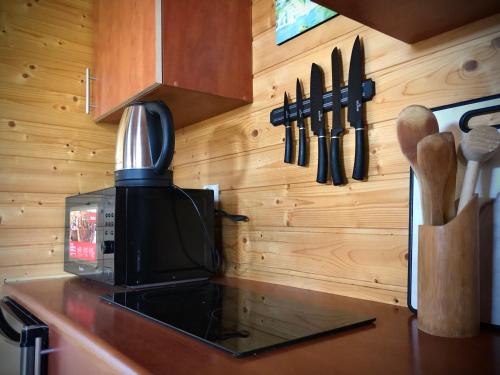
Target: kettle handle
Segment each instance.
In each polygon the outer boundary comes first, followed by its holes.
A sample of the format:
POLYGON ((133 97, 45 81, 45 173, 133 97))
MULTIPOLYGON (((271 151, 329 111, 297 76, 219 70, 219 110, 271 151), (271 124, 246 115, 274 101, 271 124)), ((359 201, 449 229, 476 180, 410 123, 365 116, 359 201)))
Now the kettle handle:
POLYGON ((161 101, 157 101, 155 102, 148 102, 144 103, 147 111, 159 115, 162 128, 163 139, 161 151, 159 156, 153 167, 153 169, 156 174, 160 174, 165 169, 169 167, 172 160, 175 147, 175 138, 173 121, 170 109, 161 101))

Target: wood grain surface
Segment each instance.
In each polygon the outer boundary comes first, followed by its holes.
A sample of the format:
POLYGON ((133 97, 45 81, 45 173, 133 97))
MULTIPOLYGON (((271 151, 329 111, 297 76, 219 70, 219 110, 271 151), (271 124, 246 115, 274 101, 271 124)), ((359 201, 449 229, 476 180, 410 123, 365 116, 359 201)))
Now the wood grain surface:
MULTIPOLYGON (((275 18, 272 0, 255 0, 253 4, 253 103, 177 131, 174 177, 177 185, 198 188, 205 184, 219 184, 221 188, 221 206, 230 212, 248 214, 250 222, 235 225, 223 221, 224 252, 228 261, 226 273, 233 276, 303 287, 397 304, 405 304, 407 268, 406 251, 408 218, 409 166, 398 146, 394 121, 402 109, 412 103, 433 107, 498 93, 500 85, 500 14, 493 14, 486 18, 412 45, 397 40, 341 15, 280 46, 275 45, 275 18), (316 145, 310 140, 310 164, 305 168, 283 164, 284 130, 269 124, 269 112, 280 105, 285 90, 295 102, 295 79, 302 79, 305 97, 309 96, 310 63, 316 62, 324 68, 326 90, 331 88, 330 53, 335 46, 341 50, 344 79, 347 75, 352 45, 357 34, 364 41, 366 77, 374 79, 376 86, 376 96, 366 107, 370 146, 369 179, 362 183, 349 181, 344 187, 321 186, 314 183, 316 168, 316 145), (342 230, 351 230, 347 236, 342 230), (266 239, 259 239, 260 232, 266 239), (347 246, 353 247, 348 254, 347 246)), ((354 153, 354 132, 346 128, 344 144, 346 174, 351 175, 354 153)), ((328 112, 326 124, 331 125, 331 116, 328 112)))
POLYGON ((325 0, 318 0, 318 3, 385 33, 390 36, 409 43, 414 43, 457 27, 500 11, 500 4, 494 0, 485 0, 478 2, 472 2, 465 0, 440 0, 410 1, 400 0, 396 1, 378 0, 369 2, 359 1, 325 0))
POLYGON ((63 274, 63 255, 64 197, 70 195, 112 186, 116 127, 108 124, 96 125, 84 111, 84 69, 92 63, 92 4, 91 0, 25 1, 0 1, 0 280, 42 277, 63 274))
POLYGON ((63 258, 64 237, 64 229, 59 227, 54 228, 38 228, 0 229, 0 234, 2 241, 0 247, 0 251, 2 255, 2 263, 3 267, 12 267, 30 264, 32 265, 52 263, 60 263, 63 258))
POLYGON ((456 155, 454 145, 449 143, 447 139, 446 133, 437 133, 426 136, 417 143, 417 161, 419 177, 419 182, 422 187, 421 198, 423 202, 421 206, 429 208, 423 213, 423 223, 431 225, 443 225, 445 214, 445 204, 448 200, 444 195, 448 182, 448 178, 454 165, 456 165, 456 155))
POLYGON ((236 228, 228 228, 224 234, 224 247, 226 251, 226 259, 232 266, 236 265, 239 272, 249 268, 265 269, 270 272, 274 269, 279 273, 284 268, 291 272, 304 277, 316 278, 324 278, 331 277, 354 285, 358 284, 375 288, 383 288, 387 285, 405 287, 407 280, 401 277, 400 268, 406 264, 405 256, 407 243, 405 235, 401 233, 369 231, 329 229, 306 232, 297 230, 284 231, 267 229, 259 231, 255 230, 249 231, 236 228), (316 240, 322 238, 321 242, 316 240))
MULTIPOLYGON (((252 69, 251 62, 251 12, 249 0, 184 0, 182 1, 164 1, 162 10, 163 22, 163 57, 165 62, 163 66, 164 83, 171 86, 194 90, 218 96, 239 99, 241 105, 252 102, 252 87, 249 83, 252 69)), ((196 106, 192 106, 191 111, 197 111, 196 106)))
POLYGON ((94 90, 93 101, 96 106, 93 110, 94 118, 102 118, 115 111, 131 98, 155 86, 162 81, 157 81, 157 69, 161 70, 161 66, 157 67, 156 54, 156 38, 161 37, 156 32, 155 0, 100 0, 94 2, 93 16, 94 26, 94 48, 95 53, 92 74, 97 79, 90 84, 94 90))
POLYGON ((433 335, 458 338, 475 336, 479 334, 480 324, 480 300, 479 283, 480 279, 479 268, 480 255, 479 250, 479 203, 476 195, 454 219, 445 225, 437 226, 423 225, 419 227, 418 286, 419 293, 418 322, 419 328, 425 332, 433 335))
POLYGON ((49 155, 54 159, 108 163, 114 159, 114 148, 116 133, 114 128, 104 128, 100 131, 96 131, 94 127, 85 129, 78 129, 49 124, 32 122, 20 120, 16 121, 7 119, 0 119, 0 148, 3 153, 35 158, 44 158, 49 155))
POLYGON ((406 308, 306 290, 231 278, 222 279, 218 282, 252 291, 257 298, 243 291, 238 299, 234 298, 232 308, 240 314, 243 323, 261 326, 272 333, 283 334, 281 320, 297 321, 294 331, 314 322, 297 320, 293 308, 295 302, 307 304, 312 311, 322 307, 341 309, 377 317, 375 324, 317 338, 269 352, 238 359, 185 335, 103 302, 99 296, 111 293, 113 289, 106 285, 74 277, 12 284, 6 286, 6 292, 50 326, 50 346, 56 350, 48 358, 51 373, 137 373, 208 374, 275 374, 279 375, 340 374, 430 374, 496 374, 500 364, 500 334, 493 329, 483 329, 479 337, 455 340, 431 336, 418 330, 416 317, 406 308), (278 319, 273 314, 273 305, 290 310, 278 319), (82 372, 76 365, 83 367, 87 372, 82 372))
POLYGON ((252 98, 251 0, 202 0, 168 1, 150 0, 146 1, 126 0, 122 1, 98 1, 95 10, 96 82, 96 120, 118 122, 125 106, 136 100, 164 100, 171 109, 175 125, 179 128, 250 103, 252 98), (156 7, 160 2, 162 7, 156 7))
MULTIPOLYGON (((347 72, 353 37, 337 37, 336 31, 325 32, 324 28, 333 23, 336 27, 343 18, 339 16, 334 21, 330 21, 294 40, 298 42, 310 35, 331 35, 331 41, 319 45, 313 44, 314 48, 305 43, 306 51, 292 59, 286 59, 289 42, 277 47, 272 37, 260 50, 256 46, 261 35, 254 38, 254 95, 264 97, 263 102, 239 109, 178 131, 176 163, 182 164, 188 161, 196 161, 223 155, 230 155, 240 152, 282 143, 283 134, 282 129, 269 126, 269 113, 273 108, 281 105, 282 95, 278 95, 286 89, 293 99, 295 95, 295 81, 289 75, 296 75, 303 81, 306 98, 309 91, 310 62, 317 62, 325 68, 325 85, 330 89, 331 76, 329 66, 330 55, 333 45, 341 48, 345 73, 347 72), (263 68, 256 68, 256 54, 261 53, 266 56, 272 53, 270 49, 277 49, 271 62, 263 68), (184 144, 194 147, 199 143, 205 144, 205 155, 201 152, 180 152, 184 144), (217 147, 206 147, 206 142, 216 142, 217 147), (234 145, 240 145, 237 150, 234 145)), ((476 75, 489 76, 487 70, 480 74, 479 64, 474 69, 467 71, 465 65, 470 69, 477 61, 470 59, 462 44, 468 42, 474 45, 474 39, 499 31, 500 15, 495 15, 488 18, 420 43, 415 48, 367 28, 358 34, 365 40, 366 68, 366 75, 371 78, 373 73, 382 69, 388 72, 388 68, 416 60, 422 64, 421 58, 425 56, 438 57, 451 48, 458 49, 459 58, 451 64, 459 75, 469 79, 476 75), (470 65, 464 64, 470 60, 470 65)), ((376 127, 378 122, 385 121, 387 126, 394 126, 394 120, 399 112, 405 106, 401 106, 396 113, 371 121, 370 125, 376 127)), ((399 73, 395 73, 405 85, 418 77, 413 74, 409 75, 407 66, 402 66, 399 73)), ((399 97, 409 104, 415 104, 411 99, 411 95, 415 94, 421 104, 424 98, 418 93, 405 92, 405 87, 399 97)), ((380 84, 386 82, 385 78, 377 81, 377 95, 373 100, 387 106, 384 100, 378 100, 381 93, 380 84)), ((438 90, 443 89, 443 82, 436 82, 442 77, 433 77, 430 85, 438 90)), ((485 95, 494 91, 494 85, 483 85, 485 95)), ((436 68, 447 64, 431 62, 424 65, 436 68)), ((427 104, 430 106, 442 104, 445 99, 441 96, 436 102, 427 104)), ((497 43, 499 39, 490 37, 488 40, 490 45, 497 43)), ((489 50, 488 55, 495 58, 496 48, 489 50)), ((270 0, 261 0, 255 3, 260 4, 267 1, 272 4, 270 0)), ((463 94, 467 98, 467 93, 457 91, 455 94, 463 94)), ((274 28, 267 31, 274 35, 274 28)), ((291 53, 295 53, 295 48, 290 48, 291 53)), ((371 115, 372 109, 366 112, 371 115)), ((327 124, 332 122, 328 119, 327 124)))
MULTIPOLYGON (((397 304, 405 304, 407 266, 405 244, 407 240, 408 164, 399 150, 395 129, 395 119, 402 108, 413 103, 431 107, 498 93, 500 85, 500 13, 412 45, 399 41, 341 15, 281 46, 275 46, 274 0, 254 0, 252 4, 253 103, 176 131, 175 183, 183 187, 200 187, 206 183, 219 183, 221 188, 221 206, 234 213, 249 214, 250 222, 236 225, 224 222, 223 231, 228 275, 290 285, 397 304), (269 112, 280 105, 285 89, 295 101, 295 80, 299 76, 308 97, 310 65, 313 61, 324 67, 326 90, 331 86, 330 52, 336 46, 341 49, 345 78, 353 41, 358 33, 364 41, 366 76, 375 80, 377 95, 366 105, 370 145, 369 180, 362 183, 349 181, 345 187, 320 186, 314 183, 316 147, 311 147, 311 164, 306 168, 283 164, 283 131, 269 125, 269 112)), ((112 185, 114 128, 106 124, 94 124, 84 113, 84 68, 92 62, 92 1, 16 1, 0 2, 0 191, 2 195, 0 206, 0 273, 2 278, 39 277, 62 272, 59 250, 64 196, 112 185), (25 240, 33 230, 33 245, 25 240)), ((354 132, 346 129, 344 148, 346 172, 350 176, 354 152, 354 132)))

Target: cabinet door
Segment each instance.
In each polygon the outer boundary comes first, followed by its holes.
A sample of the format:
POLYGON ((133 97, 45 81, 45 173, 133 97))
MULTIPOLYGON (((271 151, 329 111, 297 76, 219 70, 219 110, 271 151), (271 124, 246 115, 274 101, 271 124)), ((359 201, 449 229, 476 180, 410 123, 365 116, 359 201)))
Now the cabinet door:
POLYGON ((139 366, 115 349, 105 344, 105 342, 95 343, 93 337, 88 336, 77 330, 71 329, 71 333, 64 332, 52 324, 49 328, 49 337, 50 349, 56 349, 48 354, 48 375, 65 375, 69 374, 73 375, 126 374, 137 374, 146 373, 146 370, 139 366), (104 351, 100 345, 105 345, 106 349, 104 351))
POLYGON ((117 110, 160 85, 162 81, 161 24, 161 0, 94 0, 94 7, 94 72, 95 80, 93 86, 94 120, 116 121, 121 112, 117 110))

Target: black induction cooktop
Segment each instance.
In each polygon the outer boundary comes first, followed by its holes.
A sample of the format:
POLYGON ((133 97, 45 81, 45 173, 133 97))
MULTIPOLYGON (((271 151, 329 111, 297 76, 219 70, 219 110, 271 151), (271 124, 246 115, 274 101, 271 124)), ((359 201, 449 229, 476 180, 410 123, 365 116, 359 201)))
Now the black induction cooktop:
POLYGON ((274 349, 318 336, 352 328, 375 321, 374 317, 366 316, 343 310, 341 306, 334 308, 303 303, 293 300, 264 294, 241 288, 227 286, 207 281, 199 281, 159 287, 113 293, 102 297, 107 301, 168 327, 179 331, 213 346, 228 352, 237 357, 274 349))

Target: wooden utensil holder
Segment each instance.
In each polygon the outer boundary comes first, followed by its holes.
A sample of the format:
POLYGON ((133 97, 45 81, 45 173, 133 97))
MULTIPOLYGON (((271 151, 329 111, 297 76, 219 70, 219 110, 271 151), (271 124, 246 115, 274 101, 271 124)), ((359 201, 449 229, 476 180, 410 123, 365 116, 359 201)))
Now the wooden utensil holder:
POLYGON ((418 321, 419 329, 429 334, 446 337, 470 337, 479 334, 480 324, 479 275, 478 199, 476 195, 454 219, 442 226, 420 225, 419 230, 418 278, 418 321))

